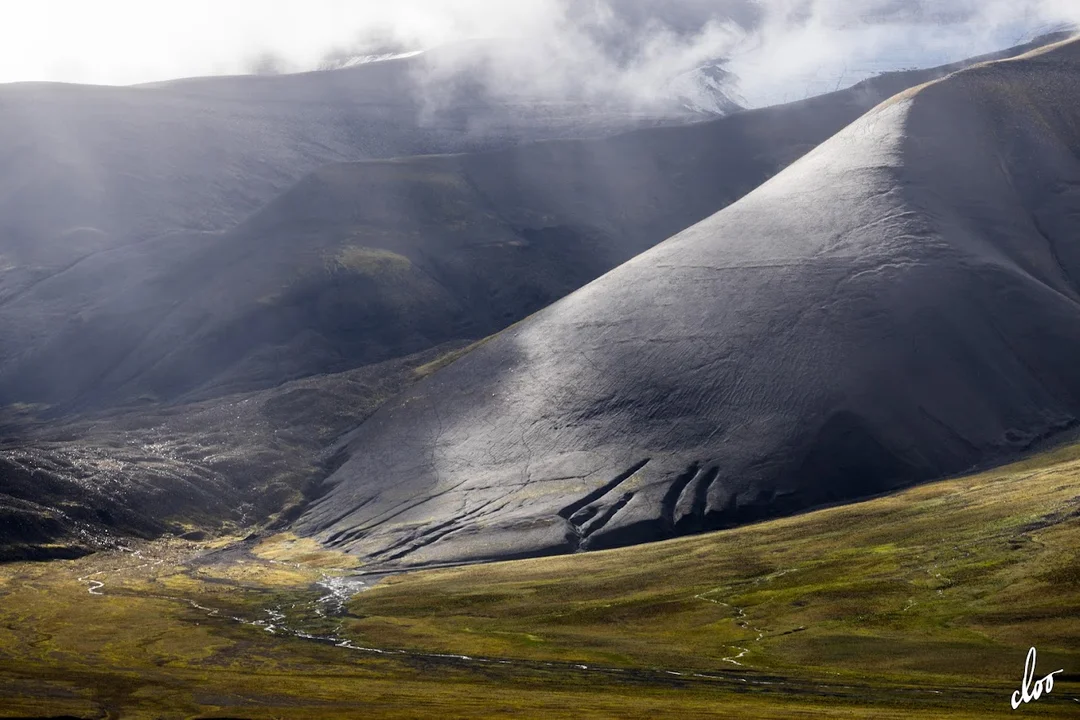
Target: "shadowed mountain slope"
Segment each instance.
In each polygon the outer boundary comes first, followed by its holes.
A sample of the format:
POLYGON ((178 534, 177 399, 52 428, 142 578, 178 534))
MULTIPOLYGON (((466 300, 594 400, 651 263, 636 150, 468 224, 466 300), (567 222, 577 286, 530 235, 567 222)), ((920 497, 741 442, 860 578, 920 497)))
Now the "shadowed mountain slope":
MULTIPOLYGON (((642 112, 626 106, 528 96, 508 98, 486 91, 481 68, 462 62, 447 69, 439 58, 454 47, 417 56, 366 64, 344 69, 277 76, 209 77, 131 87, 84 86, 55 83, 0 84, 0 266, 28 266, 29 279, 102 250, 178 231, 220 231, 240 222, 310 172, 327 163, 418 154, 472 151, 547 138, 601 136, 632 128, 711 117, 673 106, 642 112), (433 78, 440 80, 437 102, 431 98, 433 78)), ((482 55, 483 44, 472 50, 482 55)))
POLYGON ((723 526, 879 493, 1014 456, 1076 423, 1080 408, 1080 102, 1080 41, 1068 41, 1017 59, 978 66, 884 103, 739 202, 636 258, 489 342, 382 408, 344 442, 350 458, 326 483, 325 493, 300 520, 301 530, 381 565, 424 565, 609 547, 723 526))
POLYGON ((16 405, 0 408, 0 561, 76 556, 125 543, 127 537, 155 537, 165 534, 200 536, 239 533, 269 522, 285 523, 296 517, 309 493, 334 465, 324 450, 385 402, 442 363, 459 348, 451 344, 412 356, 332 375, 303 379, 270 389, 178 405, 145 405, 66 420, 43 419, 40 407, 16 405))
MULTIPOLYGON (((198 397, 262 388, 315 373, 336 372, 413 353, 450 340, 483 338, 542 308, 662 240, 704 218, 742 196, 886 97, 956 69, 952 67, 885 75, 842 92, 693 125, 643 130, 605 139, 548 142, 491 152, 340 164, 323 167, 228 233, 175 233, 98 252, 60 270, 36 275, 17 265, 0 275, 0 326, 7 341, 0 348, 0 402, 81 403, 81 407, 198 397)), ((311 80, 296 78, 192 80, 204 94, 221 85, 282 96, 311 89, 311 80)))

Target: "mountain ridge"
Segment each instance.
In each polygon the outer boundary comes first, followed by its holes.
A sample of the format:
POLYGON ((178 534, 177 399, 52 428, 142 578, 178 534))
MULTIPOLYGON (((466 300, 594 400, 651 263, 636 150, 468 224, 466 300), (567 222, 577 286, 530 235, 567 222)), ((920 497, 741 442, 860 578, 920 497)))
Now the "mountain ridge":
MULTIPOLYGON (((325 166, 228 233, 175 233, 115 247, 88 228, 71 240, 104 246, 57 272, 0 260, 0 419, 3 456, 12 484, 0 499, 12 535, 0 543, 7 557, 82 551, 118 536, 178 532, 176 523, 213 534, 238 522, 257 524, 294 514, 313 482, 338 466, 320 461, 321 452, 394 393, 460 354, 460 348, 516 322, 637 253, 732 202, 884 98, 917 82, 951 72, 950 68, 893 74, 840 93, 691 126, 640 131, 597 141, 554 141, 483 154, 425 157, 325 166), (157 508, 148 524, 129 513, 135 506, 157 508), (32 548, 19 540, 20 529, 38 528, 32 548), (272 411, 281 395, 291 398, 289 414, 272 411), (27 477, 49 477, 48 486, 22 482, 27 477)), ((700 477, 686 495, 668 500, 676 507, 700 508, 700 477)), ((612 477, 642 460, 631 457, 612 477)))
POLYGON ((482 153, 380 160, 322 166, 223 235, 177 232, 111 249, 89 229, 81 234, 106 247, 54 276, 21 267, 0 276, 0 324, 12 342, 0 351, 0 397, 13 401, 97 407, 146 396, 170 400, 262 388, 314 373, 333 372, 412 353, 450 340, 476 340, 502 329, 735 200, 876 104, 911 84, 947 74, 965 63, 930 70, 890 74, 834 94, 690 125, 636 131, 604 139, 551 141, 482 153), (335 258, 358 247, 392 252, 409 261, 409 268, 394 276, 370 277, 340 264, 335 258), (409 301, 400 294, 406 285, 427 302, 409 301))
POLYGON ((824 503, 855 499, 1014 457, 1037 441, 1076 426, 1080 408, 1080 305, 1072 284, 1080 269, 1066 242, 1070 220, 1080 209, 1077 124, 1069 110, 1080 43, 1072 39, 1012 61, 976 66, 886 102, 730 207, 625 264, 503 334, 382 408, 347 440, 351 459, 327 481, 326 494, 308 510, 298 527, 328 544, 390 567, 495 559, 623 545, 784 514, 824 503))

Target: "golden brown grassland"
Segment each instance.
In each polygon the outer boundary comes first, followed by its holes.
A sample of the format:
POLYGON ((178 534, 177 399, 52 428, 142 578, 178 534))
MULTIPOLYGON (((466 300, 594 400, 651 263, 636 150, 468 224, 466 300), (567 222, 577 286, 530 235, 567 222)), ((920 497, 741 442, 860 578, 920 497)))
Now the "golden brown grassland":
POLYGON ((1018 686, 1028 646, 1038 646, 1040 674, 1064 667, 1051 694, 1021 710, 1027 716, 1080 718, 1080 448, 1072 446, 1007 468, 921 487, 887 497, 724 532, 615 551, 408 574, 389 578, 356 596, 339 615, 316 582, 357 573, 354 560, 290 536, 206 544, 163 541, 72 561, 0 566, 0 717, 231 718, 472 717, 965 717, 1012 716, 1007 697, 1018 686), (292 634, 299 631, 369 648, 407 650, 403 655, 366 652, 292 634))

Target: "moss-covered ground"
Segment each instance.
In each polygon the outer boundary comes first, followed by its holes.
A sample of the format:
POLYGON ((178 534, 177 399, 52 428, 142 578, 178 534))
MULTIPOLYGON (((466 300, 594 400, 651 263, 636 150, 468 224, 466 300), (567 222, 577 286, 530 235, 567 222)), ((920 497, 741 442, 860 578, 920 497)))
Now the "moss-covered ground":
POLYGON ((1073 447, 1003 469, 917 488, 900 494, 730 531, 615 551, 364 579, 371 587, 344 604, 341 592, 364 571, 351 559, 290 536, 205 543, 162 541, 75 560, 0 565, 0 717, 233 718, 472 717, 884 717, 909 718, 1013 716, 1008 697, 1019 685, 1027 648, 1038 646, 1040 675, 1063 667, 1053 692, 1019 711, 1035 717, 1080 717, 1080 448, 1073 447))

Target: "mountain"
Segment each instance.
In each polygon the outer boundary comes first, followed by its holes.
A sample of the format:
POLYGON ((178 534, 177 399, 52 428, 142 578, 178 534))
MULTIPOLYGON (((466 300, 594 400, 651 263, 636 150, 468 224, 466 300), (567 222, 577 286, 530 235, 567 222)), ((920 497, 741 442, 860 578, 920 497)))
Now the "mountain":
POLYGON ((85 86, 54 83, 19 83, 0 86, 0 153, 5 170, 0 177, 0 265, 25 267, 17 277, 3 277, 3 285, 32 283, 38 276, 107 249, 180 231, 218 231, 232 227, 321 165, 343 161, 487 149, 547 138, 600 136, 627 129, 703 118, 674 105, 644 110, 617 104, 526 95, 508 97, 488 89, 481 46, 452 46, 418 55, 334 70, 275 76, 207 77, 128 87, 85 86))
MULTIPOLYGON (((449 341, 481 339, 540 309, 668 237, 733 202, 885 98, 958 68, 949 66, 932 70, 887 74, 846 90, 788 105, 729 115, 709 122, 641 130, 603 139, 546 142, 481 153, 325 165, 226 233, 179 231, 99 250, 60 268, 38 271, 15 263, 0 277, 0 329, 7 341, 0 348, 0 403, 23 402, 87 409, 123 404, 193 399, 263 388, 314 374, 338 372, 415 353, 449 341)), ((298 92, 309 86, 294 78, 289 86, 298 92)))
MULTIPOLYGON (((728 205, 890 94, 951 72, 955 67, 886 75, 850 90, 790 105, 734 115, 709 123, 638 131, 608 139, 549 142, 483 153, 336 164, 321 168, 227 232, 171 231, 145 240, 111 245, 57 268, 7 262, 0 280, 0 558, 78 555, 134 535, 232 532, 271 521, 288 522, 316 490, 315 484, 345 458, 330 447, 389 398, 459 356, 463 347, 540 309, 643 250, 728 205)), ((11 234, 0 237, 0 254, 14 254, 11 234)))
POLYGON ((342 442, 343 463, 299 522, 298 529, 379 566, 396 567, 497 559, 618 546, 755 520, 881 493, 1018 455, 1077 424, 1080 417, 1080 252, 1075 231, 1080 214, 1080 41, 1068 40, 1014 59, 975 66, 886 101, 732 206, 677 235, 489 341, 387 404, 342 442))
POLYGON ((339 373, 285 383, 271 389, 179 405, 147 405, 82 417, 59 417, 38 406, 17 404, 0 407, 0 561, 75 557, 124 544, 130 538, 152 538, 167 534, 197 538, 211 534, 248 533, 251 527, 271 520, 283 524, 293 517, 333 462, 322 451, 386 401, 440 364, 459 347, 451 344, 409 357, 339 373))

